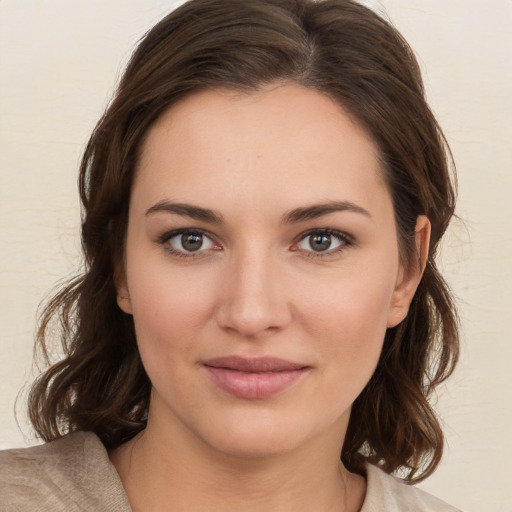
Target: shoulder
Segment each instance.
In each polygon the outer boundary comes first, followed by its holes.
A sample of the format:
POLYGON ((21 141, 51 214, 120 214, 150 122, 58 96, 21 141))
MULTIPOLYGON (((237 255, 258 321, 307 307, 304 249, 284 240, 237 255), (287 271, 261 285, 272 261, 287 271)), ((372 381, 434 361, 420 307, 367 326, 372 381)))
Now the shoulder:
POLYGON ((4 505, 3 512, 34 510, 36 505, 39 511, 117 510, 121 511, 130 510, 126 496, 120 480, 108 457, 107 451, 97 436, 90 432, 77 432, 52 442, 28 448, 8 450, 0 452, 0 502, 4 505))
POLYGON ((386 473, 374 465, 366 464, 367 488, 367 494, 361 512, 408 512, 413 510, 416 512, 461 512, 452 506, 412 485, 408 485, 399 479, 386 473))

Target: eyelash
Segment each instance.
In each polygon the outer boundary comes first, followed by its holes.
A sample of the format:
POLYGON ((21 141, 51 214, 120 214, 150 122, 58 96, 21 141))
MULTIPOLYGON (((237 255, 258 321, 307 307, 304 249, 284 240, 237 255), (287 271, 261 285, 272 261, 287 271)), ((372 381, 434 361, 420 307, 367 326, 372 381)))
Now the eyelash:
POLYGON ((350 235, 344 232, 327 228, 315 228, 299 235, 293 245, 295 245, 308 238, 314 235, 324 235, 338 239, 340 243, 339 247, 325 251, 313 251, 315 250, 304 251, 304 253, 307 257, 316 258, 325 258, 338 255, 349 247, 355 244, 354 238, 350 235))
POLYGON ((191 252, 180 251, 173 248, 168 242, 173 238, 178 236, 189 235, 198 235, 211 240, 215 244, 213 241, 213 237, 206 232, 202 230, 198 229, 179 229, 163 234, 158 240, 159 243, 165 246, 165 250, 174 256, 182 258, 193 258, 200 257, 203 251, 191 252))
MULTIPOLYGON (((316 258, 323 258, 336 255, 347 249, 347 247, 353 246, 355 242, 352 236, 346 233, 340 231, 327 228, 316 228, 300 234, 292 244, 295 246, 304 240, 314 235, 320 236, 322 235, 336 238, 340 243, 339 247, 325 251, 319 251, 309 250, 302 251, 307 257, 316 258)), ((198 235, 211 240, 214 245, 218 245, 209 233, 200 229, 179 229, 164 234, 158 238, 158 242, 162 245, 164 245, 167 252, 174 256, 182 258, 196 258, 201 256, 204 251, 190 252, 182 251, 172 248, 168 242, 174 237, 186 235, 198 235)), ((300 251, 300 249, 291 249, 294 251, 300 251)))

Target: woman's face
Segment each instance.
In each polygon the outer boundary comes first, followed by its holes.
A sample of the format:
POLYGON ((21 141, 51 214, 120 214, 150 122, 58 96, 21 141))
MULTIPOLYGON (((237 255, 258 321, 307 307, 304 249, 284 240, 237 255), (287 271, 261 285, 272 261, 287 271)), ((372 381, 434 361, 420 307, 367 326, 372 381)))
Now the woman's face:
MULTIPOLYGON (((326 440, 341 445, 352 405, 376 368, 386 329, 403 320, 419 278, 418 272, 404 272, 400 264, 392 203, 381 173, 375 143, 341 107, 316 91, 286 84, 249 95, 230 91, 211 91, 194 94, 168 110, 150 130, 141 155, 131 197, 123 276, 118 279, 118 305, 133 316, 141 357, 153 387, 148 426, 219 452, 248 456, 273 455, 326 440)), ((420 244, 428 234, 427 221, 417 229, 420 244)))

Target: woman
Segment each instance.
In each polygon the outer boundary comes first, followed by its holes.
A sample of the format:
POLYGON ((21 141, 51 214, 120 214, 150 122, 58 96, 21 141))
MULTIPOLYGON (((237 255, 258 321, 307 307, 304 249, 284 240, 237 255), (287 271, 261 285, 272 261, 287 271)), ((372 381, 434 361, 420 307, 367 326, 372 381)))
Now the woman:
POLYGON ((452 372, 458 354, 457 325, 450 294, 434 263, 435 251, 455 209, 446 144, 424 97, 419 70, 411 50, 395 29, 368 9, 350 0, 252 0, 191 0, 166 17, 147 34, 132 57, 115 96, 89 141, 81 166, 80 190, 84 213, 82 233, 86 270, 47 304, 38 336, 44 350, 53 320, 59 319, 66 357, 37 379, 29 403, 32 424, 47 445, 2 453, 2 502, 11 510, 260 510, 456 510, 390 475, 395 471, 411 484, 431 475, 441 459, 444 436, 427 397, 452 372))

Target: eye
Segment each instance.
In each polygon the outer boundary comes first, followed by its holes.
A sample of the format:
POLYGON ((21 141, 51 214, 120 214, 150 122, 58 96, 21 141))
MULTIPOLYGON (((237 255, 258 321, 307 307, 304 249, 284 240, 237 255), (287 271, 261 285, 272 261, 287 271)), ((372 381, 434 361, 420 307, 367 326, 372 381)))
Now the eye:
POLYGON ((204 232, 196 230, 181 230, 169 233, 160 238, 160 242, 164 244, 171 253, 180 256, 191 256, 195 253, 199 253, 218 248, 218 246, 204 232))
POLYGON ((347 246, 353 243, 350 236, 342 232, 326 229, 321 229, 308 232, 300 239, 297 245, 298 250, 321 254, 324 253, 330 254, 335 253, 343 249, 347 246))

